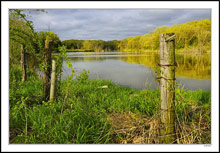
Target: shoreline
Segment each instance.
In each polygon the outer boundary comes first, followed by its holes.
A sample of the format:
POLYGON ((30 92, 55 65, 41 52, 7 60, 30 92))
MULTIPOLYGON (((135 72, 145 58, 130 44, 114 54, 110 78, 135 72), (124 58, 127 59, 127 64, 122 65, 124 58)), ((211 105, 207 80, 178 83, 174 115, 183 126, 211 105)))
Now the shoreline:
MULTIPOLYGON (((96 51, 92 50, 94 51, 84 50, 77 50, 79 51, 73 50, 67 50, 67 53, 71 52, 75 53, 80 52, 92 52, 97 53, 101 52, 99 53, 107 52, 105 53, 112 52, 121 52, 136 53, 160 53, 160 50, 150 50, 134 51, 120 51, 122 50, 114 51, 96 51)), ((202 52, 190 50, 184 51, 186 50, 175 50, 175 53, 186 54, 191 54, 200 55, 207 54, 211 54, 211 51, 210 50, 202 52)), ((56 53, 60 53, 58 52, 53 52, 56 53)))

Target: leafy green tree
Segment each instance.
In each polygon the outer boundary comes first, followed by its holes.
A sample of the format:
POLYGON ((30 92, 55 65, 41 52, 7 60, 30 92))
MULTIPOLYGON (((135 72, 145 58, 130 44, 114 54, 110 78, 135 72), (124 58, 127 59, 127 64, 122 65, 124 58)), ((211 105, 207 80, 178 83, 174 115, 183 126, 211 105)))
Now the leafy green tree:
MULTIPOLYGON (((10 9, 9 12, 9 50, 10 68, 14 65, 19 65, 19 60, 21 64, 22 74, 22 81, 26 81, 26 72, 27 60, 30 61, 34 61, 30 59, 37 57, 35 55, 36 37, 35 39, 36 34, 34 30, 32 21, 27 20, 27 16, 24 12, 24 10, 16 9, 10 9), (20 61, 19 59, 19 53, 20 54, 20 61), (25 56, 28 54, 30 56, 25 56)), ((27 65, 32 65, 30 64, 29 64, 27 65)))
MULTIPOLYGON (((50 32, 42 31, 38 33, 37 34, 37 38, 39 42, 41 45, 41 46, 45 46, 45 40, 48 39, 50 40, 50 48, 52 52, 58 52, 58 48, 61 44, 61 42, 57 34, 53 32, 50 32)), ((38 48, 38 51, 44 51, 44 49, 38 48)))

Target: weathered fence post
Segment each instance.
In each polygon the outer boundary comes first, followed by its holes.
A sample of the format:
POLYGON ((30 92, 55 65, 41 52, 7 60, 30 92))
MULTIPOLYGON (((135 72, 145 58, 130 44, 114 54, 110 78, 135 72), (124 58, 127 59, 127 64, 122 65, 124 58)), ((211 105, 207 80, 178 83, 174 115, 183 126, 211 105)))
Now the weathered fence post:
POLYGON ((45 47, 44 62, 45 70, 44 68, 43 83, 43 88, 44 100, 47 101, 49 100, 50 88, 51 67, 51 51, 49 45, 50 40, 47 38, 46 37, 45 43, 45 47))
POLYGON ((20 60, 22 72, 22 82, 26 81, 27 78, 26 73, 26 63, 25 50, 23 45, 21 45, 21 60, 20 60))
POLYGON ((168 33, 164 34, 160 34, 160 56, 161 76, 160 84, 161 96, 161 118, 162 126, 160 130, 161 136, 161 143, 165 143, 167 144, 174 143, 176 139, 175 130, 175 114, 174 110, 175 92, 175 41, 174 37, 175 37, 174 33, 168 33))
POLYGON ((52 59, 52 68, 51 79, 50 94, 50 101, 52 102, 54 98, 55 85, 56 73, 56 66, 55 59, 52 59))

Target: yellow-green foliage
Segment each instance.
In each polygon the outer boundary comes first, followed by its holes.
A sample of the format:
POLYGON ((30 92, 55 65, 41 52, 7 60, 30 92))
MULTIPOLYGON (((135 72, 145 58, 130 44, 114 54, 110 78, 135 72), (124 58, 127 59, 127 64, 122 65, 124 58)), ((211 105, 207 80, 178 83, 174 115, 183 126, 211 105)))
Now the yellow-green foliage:
POLYGON ((158 50, 159 48, 159 37, 161 33, 175 33, 176 37, 176 49, 191 49, 200 51, 209 50, 210 50, 211 42, 211 20, 207 19, 204 20, 187 22, 187 23, 182 24, 176 24, 170 27, 163 26, 157 28, 151 33, 146 34, 141 36, 131 37, 126 38, 121 40, 119 44, 119 47, 121 51, 135 51, 154 50, 158 50))
POLYGON ((9 15, 9 53, 10 65, 20 64, 19 60, 20 60, 21 45, 23 45, 27 53, 30 53, 33 49, 32 41, 30 41, 33 37, 33 32, 31 29, 23 19, 17 13, 11 12, 9 15))
POLYGON ((160 43, 159 42, 159 38, 161 33, 175 33, 176 37, 176 45, 175 45, 177 50, 198 51, 202 52, 205 51, 209 51, 211 47, 211 19, 206 19, 198 21, 197 20, 189 22, 182 24, 175 24, 169 27, 165 26, 159 27, 151 32, 144 35, 126 38, 119 41, 115 40, 111 41, 95 40, 66 40, 61 43, 67 47, 67 49, 74 51, 80 50, 89 51, 119 51, 117 50, 124 51, 152 51, 159 50, 160 43))
POLYGON ((68 40, 62 41, 62 44, 66 46, 68 50, 73 51, 94 51, 98 52, 103 51, 114 51, 118 50, 118 45, 119 41, 115 40, 110 41, 96 40, 79 40, 71 39, 73 40, 68 40))
MULTIPOLYGON (((33 23, 32 21, 27 19, 27 17, 31 17, 23 10, 19 9, 10 9, 9 12, 9 52, 10 66, 19 65, 20 63, 21 55, 21 45, 22 45, 25 51, 25 56, 27 68, 35 68, 38 63, 42 61, 43 60, 39 57, 43 56, 38 54, 40 53, 44 53, 44 44, 46 37, 50 37, 52 41, 50 42, 51 50, 53 51, 57 51, 58 46, 62 43, 61 42, 56 34, 52 32, 35 32, 33 23)), ((45 12, 42 10, 35 10, 37 11, 41 11, 45 12)))
POLYGON ((44 47, 46 38, 48 38, 48 39, 52 41, 50 41, 51 51, 58 51, 58 48, 61 44, 61 42, 57 34, 53 32, 39 32, 38 35, 38 40, 41 42, 42 46, 43 47, 44 47))

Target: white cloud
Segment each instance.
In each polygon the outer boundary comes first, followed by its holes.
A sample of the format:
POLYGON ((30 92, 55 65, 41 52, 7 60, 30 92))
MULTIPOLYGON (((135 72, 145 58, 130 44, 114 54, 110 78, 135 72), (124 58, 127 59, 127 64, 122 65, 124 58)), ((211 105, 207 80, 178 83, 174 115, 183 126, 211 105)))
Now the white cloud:
POLYGON ((47 31, 49 25, 51 31, 57 33, 61 40, 74 39, 98 39, 109 40, 116 39, 120 40, 129 36, 134 36, 146 34, 157 27, 166 25, 170 26, 174 24, 179 24, 194 20, 198 20, 207 18, 211 18, 211 11, 206 9, 207 10, 175 9, 121 9, 123 10, 115 9, 102 9, 98 10, 90 9, 78 9, 66 10, 58 9, 56 10, 48 10, 47 9, 48 13, 43 13, 33 14, 31 19, 34 23, 36 31, 47 31))

